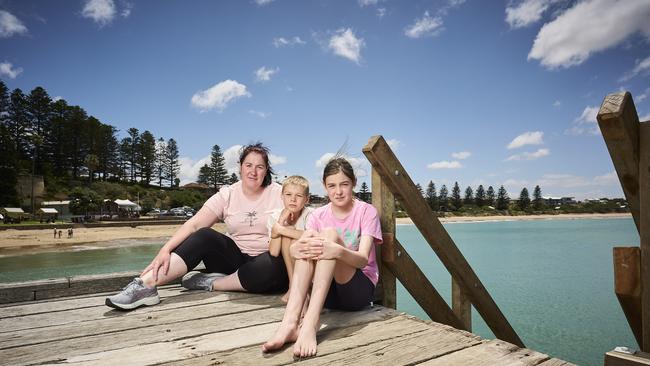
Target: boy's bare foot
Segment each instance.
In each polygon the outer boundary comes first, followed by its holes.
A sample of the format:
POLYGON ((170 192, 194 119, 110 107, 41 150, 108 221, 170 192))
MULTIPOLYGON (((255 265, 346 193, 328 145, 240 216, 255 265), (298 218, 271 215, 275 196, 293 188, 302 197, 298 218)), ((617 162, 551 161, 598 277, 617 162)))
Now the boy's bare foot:
POLYGON ((287 322, 286 324, 283 320, 273 337, 263 344, 262 349, 263 353, 271 352, 280 349, 285 343, 290 342, 294 342, 297 338, 298 334, 298 330, 297 323, 293 323, 287 322))
POLYGON ((317 351, 316 332, 315 328, 308 326, 302 326, 300 330, 298 337, 293 348, 294 357, 304 358, 307 357, 312 357, 316 355, 317 351))
POLYGON ((281 301, 286 304, 287 302, 288 304, 289 294, 290 296, 290 291, 288 291, 281 297, 281 301))

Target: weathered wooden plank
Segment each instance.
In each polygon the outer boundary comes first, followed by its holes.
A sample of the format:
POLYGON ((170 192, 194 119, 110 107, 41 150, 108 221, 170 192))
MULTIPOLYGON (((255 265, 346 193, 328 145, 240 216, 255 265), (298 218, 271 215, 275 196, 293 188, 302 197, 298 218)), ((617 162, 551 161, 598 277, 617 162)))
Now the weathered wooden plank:
POLYGON ((575 366, 575 364, 562 360, 556 358, 552 358, 539 364, 538 366, 575 366))
MULTIPOLYGON (((85 336, 81 329, 75 337, 37 344, 9 348, 0 351, 0 356, 4 363, 11 364, 28 364, 50 362, 72 358, 86 354, 108 352, 117 350, 128 349, 135 353, 139 353, 138 346, 147 347, 147 344, 173 342, 182 343, 186 340, 235 329, 240 329, 270 323, 278 324, 284 312, 283 307, 275 307, 228 303, 213 310, 209 307, 195 308, 188 312, 182 310, 169 313, 162 317, 158 317, 159 313, 153 314, 149 317, 140 317, 127 320, 132 323, 130 328, 119 330, 114 329, 119 327, 101 324, 105 329, 96 330, 85 336)), ((128 365, 133 364, 125 353, 122 364, 128 365)))
MULTIPOLYGON (((328 365, 332 364, 345 365, 373 365, 377 364, 392 365, 405 365, 419 363, 451 352, 455 352, 481 343, 480 338, 468 333, 443 325, 431 326, 426 331, 401 336, 397 333, 393 338, 366 344, 362 346, 347 347, 343 350, 301 362, 307 365, 328 365)), ((338 341, 354 344, 355 339, 349 337, 338 341)), ((327 343, 326 339, 323 344, 327 343)))
POLYGON ((409 176, 382 136, 374 136, 362 150, 384 182, 392 192, 403 197, 401 201, 414 223, 450 273, 459 283, 467 293, 476 309, 497 337, 523 347, 523 343, 479 279, 438 219, 433 213, 409 176))
POLYGON ((605 354, 605 358, 604 365, 607 366, 650 366, 650 354, 643 352, 638 352, 633 355, 614 351, 610 351, 605 354))
POLYGON ((640 147, 639 162, 639 175, 640 191, 639 195, 640 223, 640 239, 641 265, 640 269, 641 287, 641 297, 642 341, 640 345, 641 350, 645 352, 650 352, 650 123, 644 122, 639 125, 639 143, 640 147))
POLYGON ((394 262, 384 264, 398 279, 416 301, 433 321, 449 325, 459 329, 463 328, 462 324, 442 297, 410 256, 406 250, 396 238, 395 241, 397 254, 394 262))
POLYGON ((61 278, 57 279, 50 279, 35 281, 15 283, 4 283, 0 284, 0 304, 10 303, 35 300, 35 293, 38 291, 57 289, 64 289, 69 287, 69 280, 66 278, 61 278))
MULTIPOLYGON (((43 327, 0 333, 0 349, 4 349, 33 344, 39 344, 61 340, 86 337, 93 335, 113 333, 126 330, 161 325, 178 323, 194 319, 212 317, 270 307, 279 307, 284 305, 277 296, 266 296, 252 297, 230 301, 231 298, 203 292, 186 296, 182 298, 186 305, 192 304, 190 309, 176 308, 152 309, 158 311, 146 312, 133 311, 128 313, 99 309, 97 315, 103 317, 96 319, 53 326, 48 324, 44 329, 43 327)), ((120 344, 108 338, 105 340, 111 344, 120 344)))
MULTIPOLYGON (((106 365, 127 364, 150 365, 164 362, 179 361, 184 359, 221 351, 236 349, 262 343, 272 336, 279 323, 273 322, 254 326, 207 334, 201 336, 166 342, 158 342, 123 348, 102 352, 85 354, 58 360, 57 364, 90 365, 106 365)), ((370 311, 352 312, 327 312, 321 316, 324 327, 343 327, 371 322, 388 317, 395 316, 396 312, 388 308, 378 307, 370 311)))
POLYGON ((551 358, 549 356, 538 352, 523 348, 520 348, 515 345, 499 340, 492 340, 487 342, 439 357, 423 363, 421 365, 433 366, 436 365, 462 365, 466 366, 499 365, 505 366, 524 365, 537 365, 551 358))
POLYGON ((395 256, 395 249, 392 240, 395 236, 394 197, 386 185, 382 183, 381 178, 373 168, 372 175, 373 206, 377 209, 384 238, 384 244, 377 246, 377 258, 379 269, 379 276, 381 285, 382 305, 388 307, 395 309, 397 305, 396 286, 396 278, 383 264, 383 262, 389 262, 394 260, 395 256))
POLYGON ((457 281, 452 278, 452 310, 463 326, 462 330, 471 331, 472 329, 472 321, 471 302, 460 286, 457 281))
POLYGON ((618 176, 631 212, 638 230, 640 229, 639 221, 640 215, 639 186, 639 119, 630 92, 620 92, 607 95, 604 99, 597 116, 598 123, 618 176))
POLYGON ((613 247, 614 271, 614 276, 615 292, 630 327, 639 345, 643 344, 642 339, 643 336, 642 331, 641 287, 640 266, 641 256, 639 247, 613 247))
MULTIPOLYGON (((395 317, 362 324, 321 330, 318 335, 318 356, 321 357, 382 341, 419 333, 432 329, 431 324, 416 320, 406 315, 400 315, 395 317)), ((288 344, 280 351, 268 354, 261 353, 259 345, 255 345, 228 351, 207 354, 196 358, 191 358, 178 362, 165 363, 180 366, 193 366, 223 364, 251 364, 280 365, 293 362, 292 344, 288 344)), ((436 324, 443 328, 447 326, 436 324)))
POLYGON ((85 322, 103 318, 111 314, 121 316, 134 316, 137 314, 147 314, 172 309, 189 308, 202 301, 226 301, 244 297, 250 297, 250 294, 238 293, 218 293, 215 297, 214 293, 204 292, 198 292, 190 296, 177 296, 161 299, 161 303, 155 306, 149 307, 143 307, 131 312, 119 312, 108 307, 102 306, 68 310, 51 314, 46 313, 42 313, 20 317, 0 319, 0 334, 5 333, 28 329, 45 328, 56 325, 85 322))
MULTIPOLYGON (((110 296, 116 292, 98 293, 52 299, 41 300, 18 303, 6 304, 0 308, 0 319, 4 318, 28 315, 42 313, 47 313, 98 306, 104 305, 105 297, 110 296)), ((158 288, 160 298, 172 297, 183 294, 187 294, 189 291, 177 285, 171 285, 158 288)))

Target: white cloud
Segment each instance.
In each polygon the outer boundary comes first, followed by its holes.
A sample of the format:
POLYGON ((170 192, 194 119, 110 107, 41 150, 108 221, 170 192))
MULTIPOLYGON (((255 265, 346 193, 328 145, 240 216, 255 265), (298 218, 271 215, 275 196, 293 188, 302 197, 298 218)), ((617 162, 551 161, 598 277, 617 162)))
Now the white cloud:
MULTIPOLYGON (((229 174, 235 173, 239 175, 239 161, 240 155, 242 151, 243 145, 236 144, 228 148, 223 151, 224 163, 225 167, 229 174)), ((279 165, 285 164, 287 162, 287 158, 283 156, 273 155, 275 154, 269 154, 269 161, 272 167, 279 165)))
POLYGON ((263 66, 258 69, 255 72, 256 77, 256 81, 261 82, 265 82, 270 80, 273 75, 279 72, 279 68, 271 69, 269 69, 264 66, 263 66))
POLYGON ((639 121, 643 122, 646 121, 650 121, 650 113, 648 113, 648 114, 640 116, 639 117, 639 121))
POLYGON ((328 47, 335 54, 350 60, 358 64, 359 64, 361 57, 361 49, 366 46, 363 38, 357 38, 350 28, 345 29, 341 28, 335 32, 335 34, 330 38, 328 47))
POLYGON ((19 67, 15 68, 14 67, 12 63, 6 61, 1 63, 0 64, 0 75, 5 75, 11 79, 15 79, 19 74, 23 72, 23 69, 19 67))
POLYGON ((586 0, 577 3, 541 28, 528 55, 528 59, 540 60, 541 64, 547 68, 552 69, 562 67, 566 68, 581 64, 595 52, 601 51, 617 45, 630 36, 639 32, 650 38, 650 0, 629 0, 612 2, 612 0, 586 0))
POLYGON ((561 106, 561 102, 558 100, 556 100, 553 104, 554 107, 559 108, 561 106))
POLYGON ((283 156, 273 155, 275 154, 269 154, 269 159, 271 166, 275 166, 279 165, 284 164, 287 162, 287 158, 283 156))
POLYGON ((123 18, 128 18, 131 14, 133 8, 133 4, 128 2, 123 2, 124 10, 123 8, 120 14, 123 18))
POLYGON ((401 143, 402 142, 396 139, 390 139, 386 141, 389 146, 390 146, 393 151, 394 149, 394 151, 398 149, 401 143))
POLYGON ((505 160, 508 161, 515 161, 530 160, 534 160, 542 157, 547 156, 550 154, 550 150, 545 148, 541 148, 534 152, 525 152, 518 154, 512 155, 505 160))
POLYGON ((521 147, 527 145, 539 145, 543 144, 543 132, 539 131, 535 131, 533 132, 529 131, 522 134, 516 137, 511 141, 507 147, 509 149, 513 149, 521 147))
POLYGON ((255 0, 255 3, 259 6, 263 6, 269 4, 275 0, 255 0))
POLYGON ((249 110, 249 113, 257 116, 264 119, 270 116, 272 114, 269 112, 264 112, 252 110, 249 110))
POLYGON ((303 45, 307 43, 300 38, 301 37, 295 36, 294 37, 287 39, 283 37, 274 38, 273 43, 273 45, 277 48, 278 48, 286 46, 303 45))
POLYGON ((380 19, 384 17, 386 14, 386 8, 377 8, 377 15, 380 19))
POLYGON ((52 98, 52 102, 54 102, 54 103, 60 100, 65 99, 61 96, 56 96, 52 98))
POLYGON ((360 7, 371 6, 371 5, 373 6, 378 4, 379 0, 358 0, 358 3, 360 7))
POLYGON ((104 26, 111 23, 115 16, 116 12, 116 8, 113 0, 87 0, 82 11, 82 16, 86 18, 90 18, 101 26, 104 26))
POLYGON ((206 164, 210 164, 211 157, 209 155, 196 161, 188 157, 183 157, 179 158, 180 171, 179 172, 179 178, 181 182, 181 185, 196 181, 198 177, 199 171, 202 166, 206 164))
POLYGON ((512 29, 521 28, 535 23, 541 19, 542 15, 548 8, 552 1, 550 0, 524 0, 514 6, 512 4, 506 7, 506 21, 512 29))
POLYGON ((463 151, 454 153, 451 154, 454 159, 463 160, 469 158, 472 154, 471 152, 467 151, 463 151))
POLYGON ((191 104, 203 112, 216 108, 221 111, 226 108, 229 103, 240 97, 251 97, 251 94, 247 90, 245 85, 241 84, 234 80, 225 80, 206 90, 200 91, 194 94, 191 99, 191 104))
MULTIPOLYGON (((367 160, 359 158, 351 157, 343 153, 342 157, 346 159, 354 169, 355 176, 357 177, 357 180, 361 180, 359 178, 368 176, 369 169, 367 160)), ((315 162, 315 166, 322 169, 335 155, 334 153, 325 153, 315 162)))
POLYGON ((545 174, 538 180, 537 184, 541 187, 556 187, 567 188, 584 187, 607 186, 617 186, 619 182, 615 171, 609 173, 591 178, 569 174, 545 174))
POLYGON ((596 117, 600 107, 594 106, 587 106, 579 117, 575 118, 574 121, 573 126, 569 129, 565 131, 565 134, 572 135, 590 134, 595 135, 600 134, 600 130, 598 126, 596 117))
POLYGON ((428 11, 426 11, 422 18, 416 20, 415 23, 411 25, 405 29, 405 35, 411 38, 419 38, 429 36, 436 36, 442 30, 443 22, 442 18, 438 16, 434 17, 430 16, 428 11))
POLYGON ((650 56, 649 56, 644 59, 638 62, 634 69, 632 70, 627 72, 619 81, 624 82, 629 80, 640 74, 644 74, 643 75, 647 74, 650 70, 650 56))
POLYGON ((0 10, 0 38, 8 38, 16 34, 23 34, 28 32, 28 30, 24 24, 17 18, 12 14, 4 10, 0 10))
POLYGON ((432 169, 455 169, 462 168, 462 164, 458 161, 442 161, 438 162, 435 162, 428 165, 427 164, 427 168, 432 169))

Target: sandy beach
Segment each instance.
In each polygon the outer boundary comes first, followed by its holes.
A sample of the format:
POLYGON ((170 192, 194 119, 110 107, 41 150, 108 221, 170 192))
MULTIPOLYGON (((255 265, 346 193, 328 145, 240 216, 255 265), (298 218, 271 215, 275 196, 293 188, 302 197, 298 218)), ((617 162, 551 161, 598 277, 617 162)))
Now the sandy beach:
MULTIPOLYGON (((53 232, 55 227, 53 224, 52 229, 34 230, 19 230, 11 229, 0 231, 0 254, 24 254, 45 251, 74 249, 75 247, 93 245, 93 247, 106 247, 101 243, 124 239, 134 239, 133 243, 137 244, 137 239, 154 239, 159 238, 162 245, 181 225, 145 225, 133 227, 81 228, 76 228, 72 238, 67 238, 67 229, 62 229, 62 238, 54 238, 53 232)), ((220 223, 213 226, 214 230, 225 231, 225 224, 220 223)))
MULTIPOLYGON (((631 218, 631 213, 608 213, 606 214, 569 214, 547 215, 506 216, 464 216, 440 217, 439 220, 443 223, 476 222, 509 221, 539 220, 568 219, 596 219, 619 218, 631 218)), ((397 218, 395 222, 399 225, 404 225, 413 224, 413 221, 408 217, 406 218, 397 218)))
MULTIPOLYGON (((180 225, 143 225, 135 227, 82 228, 75 229, 73 238, 67 238, 67 230, 63 228, 63 234, 61 238, 54 238, 53 234, 54 226, 50 229, 38 230, 18 230, 12 229, 0 231, 0 256, 27 254, 51 251, 74 250, 95 249, 109 247, 141 244, 138 239, 146 240, 147 244, 159 239, 161 246, 180 225), (122 241, 116 243, 117 239, 122 241)), ((592 219, 621 218, 632 217, 628 212, 620 214, 573 214, 551 215, 505 216, 457 217, 448 217, 440 218, 440 222, 447 223, 528 220, 579 219, 592 219)), ((413 224, 410 218, 396 218, 397 225, 404 225, 413 224)), ((225 224, 219 223, 214 226, 214 230, 225 231, 225 224)))

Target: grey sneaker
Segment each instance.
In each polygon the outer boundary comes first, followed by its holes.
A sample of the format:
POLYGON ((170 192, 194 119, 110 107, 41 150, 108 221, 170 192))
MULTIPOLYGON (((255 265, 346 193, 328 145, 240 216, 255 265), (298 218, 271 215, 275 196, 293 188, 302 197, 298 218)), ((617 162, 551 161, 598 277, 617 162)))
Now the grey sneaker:
POLYGON ((190 290, 199 290, 212 291, 212 284, 216 279, 221 278, 228 275, 221 273, 204 273, 196 271, 191 271, 193 272, 189 272, 183 277, 181 282, 182 286, 190 290))
POLYGON ((128 284, 120 293, 106 298, 105 304, 110 307, 122 310, 131 310, 144 305, 157 305, 160 301, 156 288, 149 288, 144 285, 143 280, 136 276, 133 281, 128 284))

